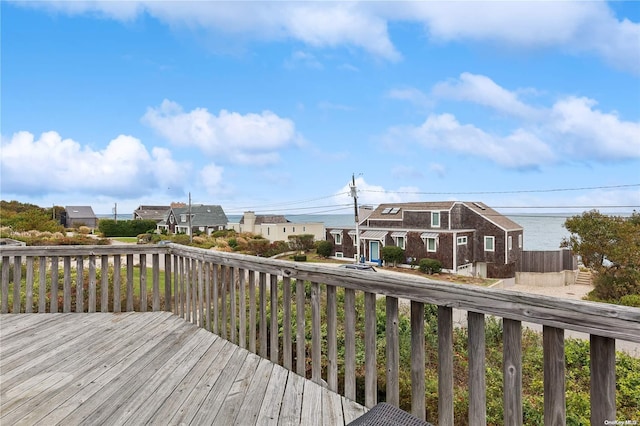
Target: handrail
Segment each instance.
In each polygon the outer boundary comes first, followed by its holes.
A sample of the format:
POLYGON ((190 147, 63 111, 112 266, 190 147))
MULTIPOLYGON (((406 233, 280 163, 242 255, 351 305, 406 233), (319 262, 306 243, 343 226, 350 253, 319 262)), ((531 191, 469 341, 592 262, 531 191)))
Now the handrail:
POLYGON ((461 285, 407 276, 367 273, 318 264, 308 264, 208 250, 174 244, 163 246, 97 246, 1 247, 2 269, 0 293, 0 312, 9 313, 9 290, 13 283, 22 282, 22 269, 26 268, 25 284, 26 302, 21 304, 21 287, 13 285, 11 312, 30 312, 34 298, 38 300, 38 312, 46 311, 44 288, 51 282, 50 293, 58 295, 58 280, 62 282, 62 306, 58 306, 58 297, 50 297, 49 311, 71 312, 72 288, 76 291, 76 311, 95 311, 99 299, 101 311, 147 310, 146 284, 147 256, 151 256, 151 310, 166 309, 229 340, 304 376, 310 371, 311 379, 338 391, 338 361, 344 366, 344 395, 355 400, 355 329, 364 329, 365 404, 370 407, 376 404, 376 297, 386 297, 386 401, 398 406, 398 304, 401 299, 411 301, 411 348, 412 414, 424 420, 424 304, 438 305, 438 331, 439 425, 453 424, 453 308, 469 312, 469 422, 480 424, 486 420, 486 402, 484 352, 484 315, 503 317, 503 323, 504 424, 522 424, 522 355, 521 351, 522 321, 543 325, 545 423, 563 422, 565 418, 564 329, 591 334, 591 421, 598 424, 615 419, 615 339, 640 343, 640 310, 628 307, 554 298, 504 290, 461 285), (337 359, 336 325, 336 291, 344 288, 345 342, 344 360, 337 359), (118 284, 127 284, 122 295, 117 284, 109 294, 108 278, 103 273, 98 296, 97 257, 102 267, 113 265, 113 280, 118 284), (71 264, 74 257, 79 275, 88 259, 88 307, 83 303, 84 279, 72 281, 71 264), (364 292, 364 323, 356 324, 355 293, 364 292), (308 354, 304 339, 306 312, 310 314, 311 344, 308 354), (38 272, 38 295, 33 294, 36 270, 49 270, 48 278, 38 272), (133 283, 133 269, 137 263, 142 271, 138 283, 133 283), (140 303, 134 304, 134 286, 138 284, 140 303), (321 359, 328 361, 324 378, 321 367, 321 359), (305 282, 311 282, 310 297, 306 296, 305 282), (326 325, 326 340, 323 346, 321 329, 326 325), (326 314, 326 324, 320 324, 323 307, 326 314), (164 287, 160 281, 161 268, 164 272, 164 287), (121 276, 120 267, 126 267, 126 276, 121 276), (279 330, 279 314, 284 326, 279 330))

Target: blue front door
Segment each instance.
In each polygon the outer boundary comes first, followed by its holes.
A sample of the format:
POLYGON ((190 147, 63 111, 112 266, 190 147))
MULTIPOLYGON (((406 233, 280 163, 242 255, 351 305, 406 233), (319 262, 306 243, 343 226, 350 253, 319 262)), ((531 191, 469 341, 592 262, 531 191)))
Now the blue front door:
POLYGON ((372 262, 379 262, 380 256, 380 241, 370 240, 369 245, 369 260, 372 262))

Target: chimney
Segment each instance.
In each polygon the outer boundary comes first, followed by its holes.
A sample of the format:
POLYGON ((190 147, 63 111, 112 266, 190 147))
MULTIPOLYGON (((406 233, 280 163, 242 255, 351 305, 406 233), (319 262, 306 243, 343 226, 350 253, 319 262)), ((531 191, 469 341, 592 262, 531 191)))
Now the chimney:
POLYGON ((246 211, 243 216, 244 222, 244 231, 247 232, 255 233, 255 228, 256 216, 254 212, 252 211, 246 211))

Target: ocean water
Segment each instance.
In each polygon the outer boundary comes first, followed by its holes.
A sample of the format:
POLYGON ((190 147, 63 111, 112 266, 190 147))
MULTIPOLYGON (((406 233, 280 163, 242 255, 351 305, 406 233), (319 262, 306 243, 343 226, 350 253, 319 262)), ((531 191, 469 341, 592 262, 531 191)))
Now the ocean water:
MULTIPOLYGON (((555 250, 559 249, 562 239, 569 236, 569 232, 563 227, 565 220, 573 214, 560 215, 562 214, 521 214, 519 215, 506 215, 512 220, 522 226, 524 230, 524 250, 555 250)), ((323 222, 326 227, 331 227, 354 226, 354 216, 350 214, 337 214, 315 215, 294 214, 284 216, 292 222, 323 222)), ((238 222, 242 215, 228 215, 229 222, 238 222)))

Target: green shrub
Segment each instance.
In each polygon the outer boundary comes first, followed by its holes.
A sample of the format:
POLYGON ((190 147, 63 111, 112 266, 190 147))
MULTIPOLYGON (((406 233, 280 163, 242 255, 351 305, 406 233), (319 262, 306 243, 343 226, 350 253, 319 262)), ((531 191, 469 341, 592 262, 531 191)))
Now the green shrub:
POLYGON ((620 299, 620 304, 626 306, 636 307, 640 307, 640 294, 631 294, 623 296, 620 299))
POLYGON ((395 266, 400 263, 403 263, 405 254, 405 250, 400 247, 396 246, 384 246, 381 253, 382 255, 382 260, 388 263, 392 263, 395 266))
POLYGON ((419 270, 424 273, 431 274, 437 273, 441 272, 442 268, 442 263, 436 259, 425 258, 420 260, 419 265, 419 270))
POLYGON ((307 261, 307 256, 305 255, 294 255, 293 258, 294 261, 300 261, 304 262, 307 261))
POLYGON ((112 219, 100 219, 98 225, 98 230, 102 233, 104 237, 131 237, 146 233, 155 233, 156 229, 156 221, 152 220, 124 220, 116 221, 112 219))
POLYGON ((316 250, 317 254, 321 256, 326 258, 330 256, 333 250, 333 244, 329 241, 324 240, 322 241, 318 241, 316 244, 316 250))

